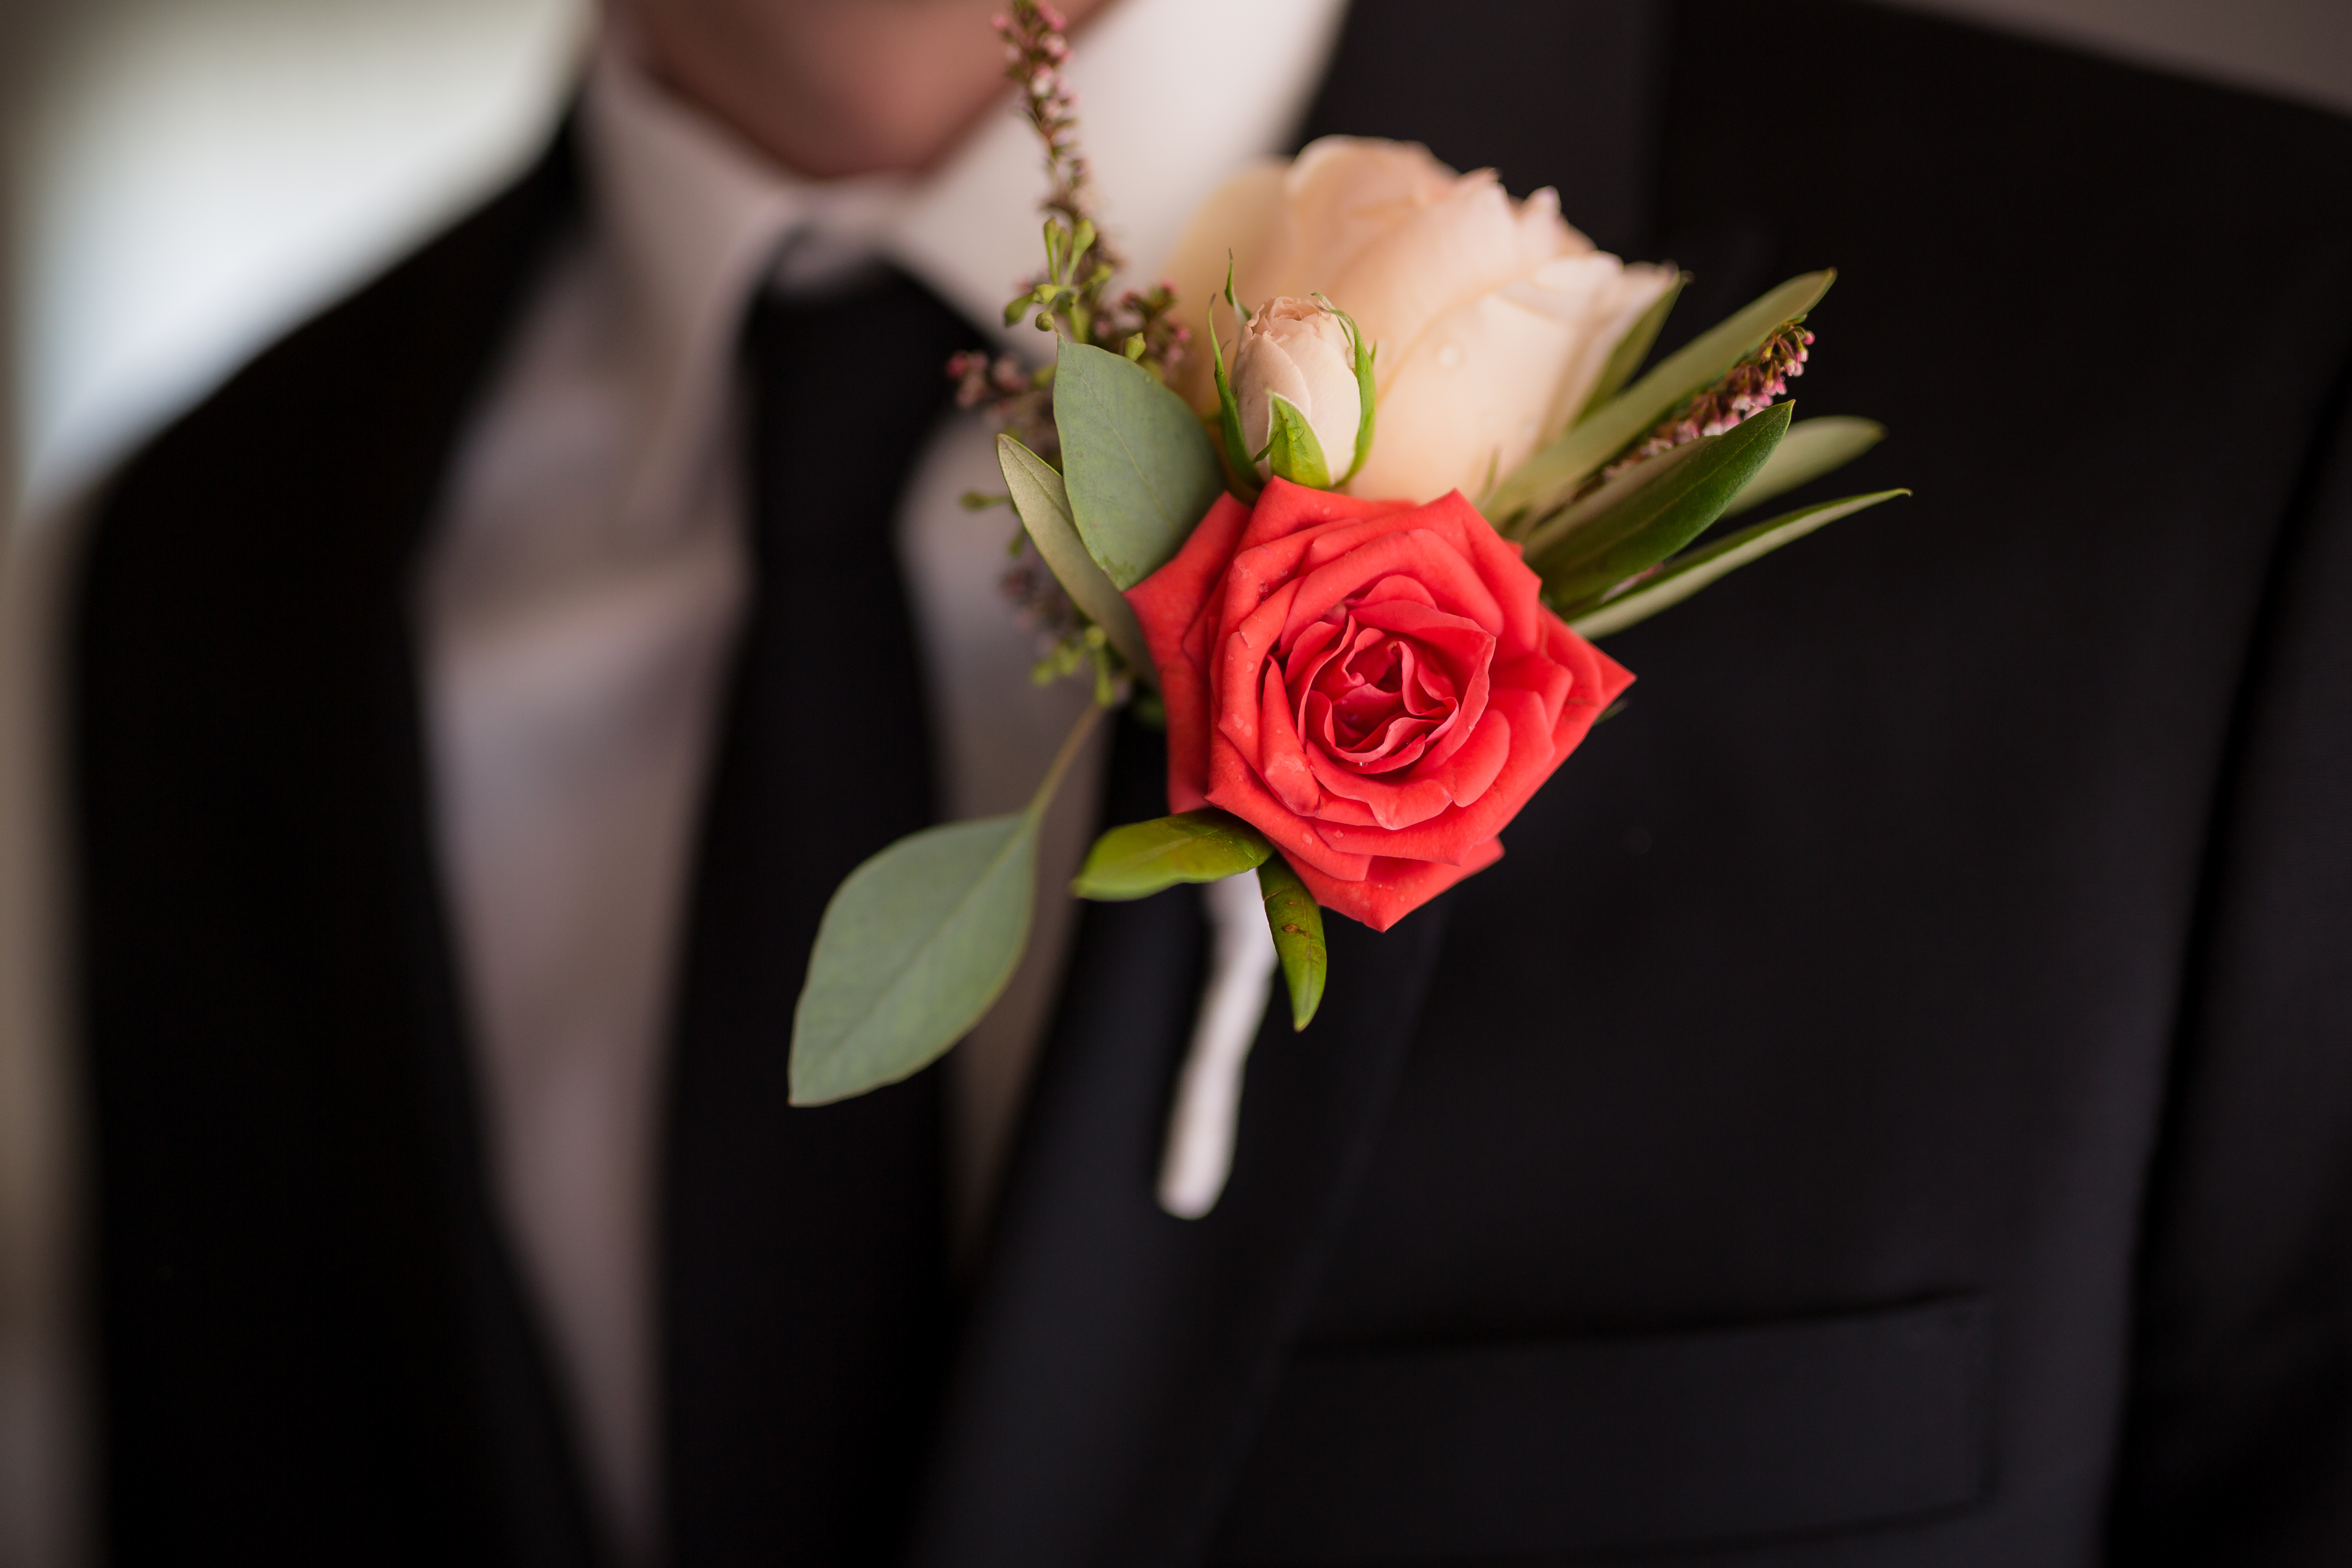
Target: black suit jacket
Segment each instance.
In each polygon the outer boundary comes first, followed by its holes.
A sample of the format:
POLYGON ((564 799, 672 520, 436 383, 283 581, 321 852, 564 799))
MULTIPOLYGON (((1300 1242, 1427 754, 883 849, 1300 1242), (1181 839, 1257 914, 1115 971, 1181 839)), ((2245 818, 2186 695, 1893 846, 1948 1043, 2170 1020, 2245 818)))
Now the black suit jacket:
MULTIPOLYGON (((1309 128, 1411 137, 1523 189, 1549 182, 1601 244, 1696 268, 1689 328, 1790 272, 1838 265, 1800 408, 1882 416, 1895 435, 1837 486, 1913 485, 1917 498, 1843 524, 1612 643, 1641 684, 1507 834, 1505 861, 1382 937, 1335 921, 1332 996, 1304 1037, 1270 1021, 1253 1059, 1232 1185, 1204 1221, 1159 1213, 1150 1182, 1202 944, 1190 895, 1093 909, 932 1431, 910 1436, 906 1509, 874 1521, 869 1557, 931 1564, 1692 1562, 1748 1565, 2315 1563, 2352 1561, 2352 125, 2317 113, 1837 0, 1494 0, 1442 9, 1360 0, 1309 128)), ((259 361, 130 464, 101 509, 79 581, 73 702, 108 1528, 119 1562, 592 1563, 599 1555, 550 1376, 490 1213, 425 825, 407 588, 453 438, 571 197, 565 154, 259 361)), ((1113 816, 1161 810, 1153 744, 1129 731, 1115 764, 1113 816)), ((789 1508, 741 1531, 711 1561, 792 1559, 789 1508)), ((743 1465, 743 1520, 790 1484, 743 1465)))

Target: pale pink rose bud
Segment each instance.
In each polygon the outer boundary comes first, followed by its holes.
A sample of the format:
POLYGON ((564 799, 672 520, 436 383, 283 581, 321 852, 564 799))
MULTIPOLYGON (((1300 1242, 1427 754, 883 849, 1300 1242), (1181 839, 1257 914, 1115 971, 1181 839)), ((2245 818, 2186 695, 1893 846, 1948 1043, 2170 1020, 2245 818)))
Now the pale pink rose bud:
MULTIPOLYGON (((1314 301, 1286 296, 1268 300, 1244 326, 1235 352, 1232 377, 1244 440, 1253 454, 1267 447, 1271 429, 1273 395, 1280 394, 1299 410, 1320 445, 1332 482, 1350 468, 1361 417, 1361 396, 1350 340, 1339 317, 1314 301)), ((1268 472, 1268 463, 1261 458, 1257 465, 1261 476, 1268 472)))

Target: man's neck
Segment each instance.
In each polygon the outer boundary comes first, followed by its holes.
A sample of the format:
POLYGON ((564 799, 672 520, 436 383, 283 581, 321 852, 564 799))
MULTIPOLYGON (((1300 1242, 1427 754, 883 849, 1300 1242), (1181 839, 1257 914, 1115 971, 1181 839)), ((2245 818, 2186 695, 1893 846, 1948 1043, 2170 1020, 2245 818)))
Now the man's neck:
MULTIPOLYGON (((1002 56, 990 38, 990 19, 1003 0, 614 0, 615 17, 651 73, 789 171, 812 179, 928 170, 952 150, 1005 90, 1002 56)), ((1102 5, 1103 0, 1066 0, 1062 8, 1075 25, 1102 5)))

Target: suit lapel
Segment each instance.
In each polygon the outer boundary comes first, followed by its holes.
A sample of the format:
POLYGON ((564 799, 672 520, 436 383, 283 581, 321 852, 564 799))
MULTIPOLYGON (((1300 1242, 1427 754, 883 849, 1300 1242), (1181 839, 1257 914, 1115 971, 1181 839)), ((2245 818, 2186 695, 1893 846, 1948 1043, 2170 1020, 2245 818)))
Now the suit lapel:
POLYGON ((98 514, 79 584, 74 700, 87 1055, 96 1118, 108 1526, 116 1560, 515 1562, 571 1568, 592 1556, 543 1369, 492 1220, 429 843, 408 590, 454 439, 549 236, 572 208, 569 146, 561 140, 534 174, 382 280, 273 349, 126 468, 98 514), (359 1518, 382 1525, 365 1542, 349 1535, 359 1518))
MULTIPOLYGON (((1202 1221, 1178 1221, 1157 1208, 1152 1186, 1173 1084, 1193 1016, 1206 940, 1197 894, 1182 889, 1137 904, 1089 906, 946 1407, 914 1559, 929 1568, 1037 1563, 1184 1563, 1202 1558, 1370 1158, 1418 1020, 1444 935, 1448 900, 1442 899, 1383 936, 1336 917, 1329 923, 1332 982, 1319 1018, 1295 1037, 1278 1005, 1268 1016, 1249 1065, 1234 1175, 1218 1207, 1202 1221)), ((1601 244, 1633 250, 1646 242, 1665 7, 1653 0, 1494 1, 1437 26, 1410 0, 1359 0, 1307 121, 1307 136, 1340 132, 1418 139, 1460 166, 1497 165, 1514 190, 1556 184, 1568 211, 1601 244)), ((1164 746, 1130 724, 1118 743, 1105 819, 1130 820, 1164 811, 1164 746)))

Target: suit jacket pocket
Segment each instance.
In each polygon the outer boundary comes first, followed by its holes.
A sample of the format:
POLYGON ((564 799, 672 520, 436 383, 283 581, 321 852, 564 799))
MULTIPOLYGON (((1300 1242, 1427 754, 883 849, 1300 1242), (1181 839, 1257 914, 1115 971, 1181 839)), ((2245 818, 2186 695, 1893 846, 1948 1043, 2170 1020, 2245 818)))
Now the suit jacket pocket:
POLYGON ((1985 1325, 1980 1301, 1964 1299, 1822 1319, 1698 1332, 1315 1353, 1288 1370, 1226 1518, 1217 1557, 1230 1562, 1273 1564, 1582 1552, 1727 1540, 1887 1521, 1974 1502, 1986 1484, 1985 1325))

